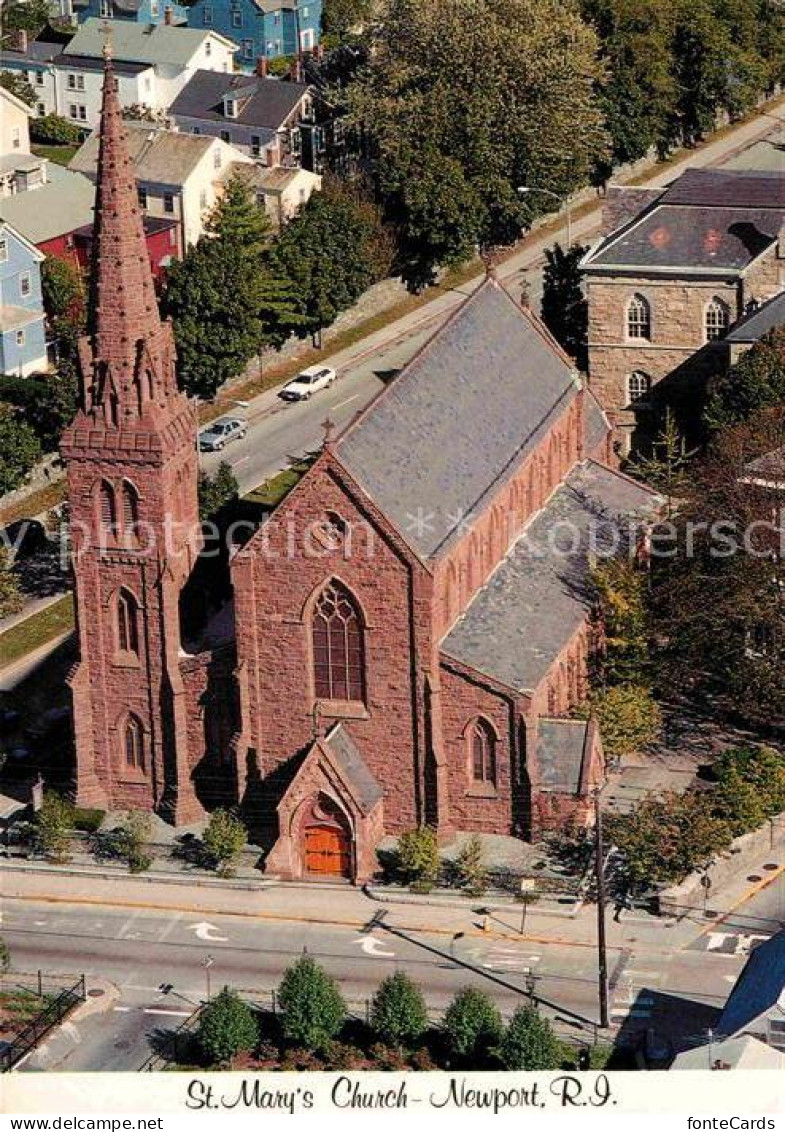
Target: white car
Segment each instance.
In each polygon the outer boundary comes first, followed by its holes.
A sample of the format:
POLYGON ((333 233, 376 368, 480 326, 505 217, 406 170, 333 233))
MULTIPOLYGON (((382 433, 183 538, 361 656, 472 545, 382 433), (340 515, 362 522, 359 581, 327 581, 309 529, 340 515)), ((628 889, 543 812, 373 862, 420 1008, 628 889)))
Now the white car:
POLYGON ((300 374, 289 382, 280 390, 279 395, 283 400, 292 401, 307 400, 315 393, 332 385, 337 378, 337 374, 335 370, 329 367, 316 365, 303 370, 300 374))

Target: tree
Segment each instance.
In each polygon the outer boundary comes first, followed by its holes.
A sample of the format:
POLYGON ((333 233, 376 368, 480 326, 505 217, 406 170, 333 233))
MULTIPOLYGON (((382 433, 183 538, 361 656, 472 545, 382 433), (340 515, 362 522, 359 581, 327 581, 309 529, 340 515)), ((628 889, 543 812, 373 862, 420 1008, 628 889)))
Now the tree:
POLYGON ((84 287, 80 273, 73 263, 55 256, 47 256, 41 266, 41 282, 43 306, 48 319, 55 331, 63 321, 76 326, 80 331, 84 328, 85 318, 85 296, 84 287))
POLYGON ((711 768, 717 784, 713 799, 714 813, 728 823, 734 836, 739 836, 762 825, 766 819, 785 810, 785 756, 771 747, 749 747, 727 749, 711 768))
POLYGON ((591 693, 588 710, 597 717, 605 755, 611 759, 621 758, 656 740, 661 726, 661 712, 647 687, 633 684, 619 684, 591 693))
POLYGON ((64 364, 59 366, 58 372, 41 378, 8 376, 0 377, 0 401, 16 407, 20 417, 33 431, 43 452, 51 452, 57 448, 62 432, 75 414, 78 402, 78 376, 74 366, 64 364))
POLYGON ((371 1028, 383 1041, 401 1048, 421 1037, 428 1025, 427 1008, 420 988, 404 973, 399 971, 383 980, 374 996, 371 1007, 371 1028))
POLYGON ((23 75, 19 73, 11 71, 2 71, 0 74, 0 87, 4 88, 31 107, 35 106, 37 99, 36 93, 31 85, 23 75))
POLYGON ((202 838, 203 845, 210 857, 214 868, 226 876, 230 874, 231 866, 241 852, 248 840, 248 832, 244 824, 235 816, 223 809, 218 809, 212 813, 202 838))
POLYGON ((546 249, 546 265, 543 276, 543 293, 541 311, 543 321, 564 350, 575 359, 579 368, 586 369, 587 360, 588 304, 583 294, 581 274, 578 264, 588 248, 576 244, 565 251, 558 242, 553 248, 546 249))
POLYGON ((778 326, 771 330, 748 350, 734 366, 716 377, 710 382, 704 422, 711 432, 745 422, 763 410, 785 402, 785 326, 778 326))
POLYGON ((30 137, 33 142, 47 145, 76 146, 82 141, 83 131, 67 119, 55 114, 49 114, 41 117, 33 118, 30 123, 30 137))
POLYGON ((0 618, 4 618, 19 611, 23 607, 24 601, 18 577, 13 568, 8 550, 4 546, 0 546, 0 618))
POLYGON ((49 16, 49 5, 48 0, 7 0, 2 9, 2 29, 3 33, 14 30, 23 30, 34 36, 38 35, 47 23, 49 16))
POLYGON ((239 495, 239 484, 230 464, 225 461, 221 461, 213 477, 203 471, 199 473, 198 486, 199 508, 200 517, 204 520, 211 518, 239 495))
POLYGON ((482 991, 469 987, 464 987, 455 995, 444 1016, 442 1028, 450 1055, 469 1068, 476 1069, 484 1067, 488 1063, 489 1055, 496 1050, 504 1029, 500 1012, 490 998, 482 991))
POLYGON ((225 986, 201 1011, 197 1036, 198 1042, 206 1058, 211 1065, 222 1065, 229 1062, 240 1053, 251 1051, 255 1046, 259 1037, 257 1021, 252 1009, 239 996, 237 992, 225 986))
POLYGON ((440 868, 440 862, 436 832, 431 827, 422 826, 418 828, 402 832, 398 842, 398 865, 406 883, 430 887, 436 882, 440 868))
POLYGON ((500 1043, 500 1058, 506 1070, 540 1071, 558 1068, 560 1063, 560 1047, 550 1025, 533 1006, 527 1005, 518 1008, 513 1015, 500 1043))
POLYGON ((68 850, 70 843, 70 833, 73 828, 74 816, 73 806, 65 799, 57 794, 48 791, 44 796, 42 804, 35 817, 35 842, 38 849, 58 863, 65 863, 68 859, 68 850))
POLYGON ((647 574, 627 559, 619 557, 602 559, 590 571, 590 585, 598 621, 601 627, 603 647, 596 661, 598 684, 605 685, 631 683, 647 685, 651 676, 650 647, 651 630, 647 596, 647 574))
POLYGON ((41 448, 34 431, 11 406, 0 402, 0 496, 15 489, 25 482, 32 468, 41 457, 41 448))
POLYGON ((587 181, 591 169, 606 149, 607 140, 593 87, 602 77, 595 32, 583 23, 574 5, 554 0, 441 0, 383 0, 369 34, 369 60, 345 90, 349 120, 367 139, 376 184, 388 216, 398 227, 403 271, 413 286, 427 280, 437 265, 466 257, 476 245, 510 244, 544 204, 542 199, 522 200, 516 189, 522 184, 546 185, 561 197, 587 181))
POLYGON ((278 989, 278 999, 282 1012, 283 1031, 287 1039, 311 1050, 321 1050, 334 1038, 343 1025, 346 1014, 346 1005, 333 979, 307 955, 303 955, 286 970, 278 989))
POLYGON ((329 46, 333 47, 344 42, 366 23, 372 12, 372 0, 325 0, 322 17, 322 39, 329 46))
POLYGON ((462 847, 456 859, 456 868, 461 884, 471 896, 480 896, 485 892, 488 886, 488 872, 485 864, 482 840, 477 834, 473 834, 467 840, 462 847))
POLYGON ((152 824, 151 817, 148 813, 136 810, 127 812, 123 821, 114 831, 117 837, 122 855, 126 862, 131 873, 137 873, 145 871, 150 867, 152 860, 147 850, 152 831, 152 824))
POLYGON ((671 515, 675 504, 687 481, 689 460, 696 455, 697 449, 688 450, 685 439, 678 427, 674 413, 670 407, 665 410, 663 427, 652 442, 651 451, 648 455, 638 452, 633 455, 624 470, 629 474, 645 482, 666 497, 667 515, 671 515))
POLYGON ((4 940, 0 937, 0 975, 5 975, 11 967, 11 961, 10 951, 4 940))

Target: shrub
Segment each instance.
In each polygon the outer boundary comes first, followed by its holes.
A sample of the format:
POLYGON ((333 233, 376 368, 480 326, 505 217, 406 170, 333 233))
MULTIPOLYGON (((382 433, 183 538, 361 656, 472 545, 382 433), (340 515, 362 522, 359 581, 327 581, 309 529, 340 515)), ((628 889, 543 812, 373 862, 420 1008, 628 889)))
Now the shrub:
POLYGON ((213 477, 203 471, 199 474, 198 485, 199 513, 204 521, 214 516, 239 495, 239 485, 236 477, 231 467, 226 461, 221 461, 213 477))
POLYGON ((232 865, 241 852, 248 839, 248 833, 244 824, 235 816, 223 809, 218 809, 211 816, 202 838, 203 845, 209 857, 212 867, 225 876, 230 874, 232 865))
POLYGON ((0 975, 4 975, 10 969, 11 961, 10 952, 8 947, 4 940, 0 937, 0 975))
POLYGON ((56 794, 47 792, 35 820, 36 827, 35 842, 38 849, 57 863, 65 863, 69 860, 70 832, 73 827, 74 809, 70 802, 56 794))
POLYGON ((661 725, 661 712, 647 687, 641 685, 620 684, 592 694, 590 706, 597 719, 601 733, 604 752, 609 759, 622 757, 655 740, 659 733, 661 725))
POLYGON ((198 1041, 205 1056, 211 1064, 220 1064, 228 1062, 239 1053, 251 1051, 256 1044, 258 1036, 257 1020, 248 1004, 241 1000, 236 991, 225 986, 220 992, 203 1010, 199 1020, 198 1041))
POLYGON ((495 1050, 503 1032, 503 1021, 497 1008, 485 992, 466 986, 455 995, 445 1014, 442 1025, 447 1048, 452 1056, 468 1063, 471 1068, 479 1068, 487 1061, 489 1052, 495 1050))
POLYGON ((105 816, 105 811, 98 809, 94 809, 79 807, 75 807, 73 817, 73 828, 79 831, 89 833, 94 833, 100 828, 105 816))
POLYGON ((278 997, 283 1015, 282 1023, 285 1036, 290 1041, 298 1043, 311 1050, 321 1050, 334 1038, 343 1025, 346 1014, 346 1005, 333 979, 310 957, 303 954, 285 973, 278 989, 278 997))
POLYGON ((382 981, 374 997, 371 1008, 371 1026, 375 1034, 384 1041, 401 1047, 405 1044, 416 1041, 426 1031, 428 1024, 428 1018, 426 1005, 419 987, 402 972, 397 972, 382 981))
POLYGON ((422 889, 427 889, 435 883, 439 875, 440 863, 436 831, 430 827, 422 826, 400 834, 398 845, 398 865, 405 881, 411 884, 416 884, 422 889))
POLYGON ((59 115, 51 114, 30 119, 30 133, 31 141, 35 143, 55 145, 79 145, 82 139, 83 133, 78 127, 59 115))
POLYGON ((558 1068, 561 1060, 561 1047, 546 1019, 542 1018, 534 1007, 527 1005, 518 1008, 512 1017, 500 1044, 500 1057, 505 1068, 509 1070, 549 1070, 558 1068))
POLYGON ((488 874, 484 861, 484 852, 481 839, 478 834, 473 834, 464 844, 456 858, 455 865, 460 884, 470 895, 475 897, 483 895, 488 886, 488 874))

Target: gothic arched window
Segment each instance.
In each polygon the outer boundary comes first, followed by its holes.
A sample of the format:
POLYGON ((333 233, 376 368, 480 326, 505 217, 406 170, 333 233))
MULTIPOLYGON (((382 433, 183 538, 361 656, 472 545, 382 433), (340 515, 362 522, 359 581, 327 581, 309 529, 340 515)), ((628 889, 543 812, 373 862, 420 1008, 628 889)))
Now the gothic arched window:
POLYGON ((120 589, 117 600, 117 642, 119 650, 123 652, 138 655, 139 651, 139 628, 138 624, 139 614, 138 604, 134 595, 125 589, 120 589))
POLYGON ((716 296, 706 305, 705 316, 705 337, 707 342, 713 341, 722 338, 727 331, 730 323, 730 313, 728 305, 722 300, 716 296))
POLYGON ((135 715, 128 715, 123 731, 123 750, 126 767, 130 769, 145 772, 145 739, 143 725, 135 715))
POLYGON ((102 481, 99 490, 99 507, 101 527, 105 533, 113 537, 116 533, 117 521, 117 509, 115 491, 113 485, 106 481, 102 481))
POLYGON ((313 657, 315 694, 318 699, 359 701, 364 699, 364 663, 363 632, 360 614, 354 599, 340 583, 330 582, 324 587, 315 604, 312 620, 313 657))
POLYGON ((642 371, 635 371, 627 376, 627 396, 629 405, 646 400, 650 394, 652 384, 650 376, 642 371))
POLYGON ((471 772, 472 779, 476 783, 483 783, 495 786, 496 782, 496 735, 490 724, 482 718, 478 718, 472 724, 468 732, 470 748, 471 772))
POLYGON ((139 521, 139 496, 135 486, 128 481, 124 481, 121 488, 123 530, 126 537, 136 538, 137 533, 137 525, 139 521))
POLYGON ((627 337, 633 339, 651 339, 651 311, 650 304, 643 295, 634 294, 628 302, 626 316, 626 325, 627 337))

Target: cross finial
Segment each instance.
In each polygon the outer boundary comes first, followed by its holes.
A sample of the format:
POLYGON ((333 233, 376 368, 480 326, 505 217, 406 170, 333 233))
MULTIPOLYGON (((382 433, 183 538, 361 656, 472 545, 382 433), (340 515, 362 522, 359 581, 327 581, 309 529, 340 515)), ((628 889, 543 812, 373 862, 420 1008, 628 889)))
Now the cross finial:
POLYGON ((102 51, 103 57, 108 63, 113 57, 113 30, 109 22, 105 21, 101 26, 101 32, 104 37, 104 43, 102 51))
POLYGON ((321 423, 324 430, 324 437, 323 446, 326 448, 330 447, 332 441, 332 437, 335 426, 328 413, 327 418, 321 423))

